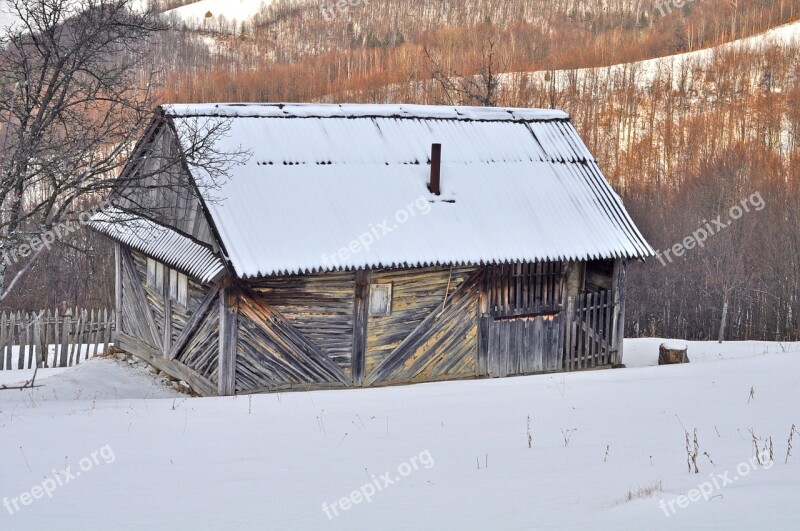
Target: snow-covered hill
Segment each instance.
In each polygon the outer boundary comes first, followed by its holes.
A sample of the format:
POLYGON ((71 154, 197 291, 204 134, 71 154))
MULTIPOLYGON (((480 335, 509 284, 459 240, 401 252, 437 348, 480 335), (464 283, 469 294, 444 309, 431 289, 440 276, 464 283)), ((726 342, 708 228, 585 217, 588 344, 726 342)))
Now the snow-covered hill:
POLYGON ((800 424, 800 344, 759 343, 689 344, 690 365, 654 367, 659 340, 627 341, 625 358, 637 368, 362 390, 281 394, 209 399, 171 397, 155 392, 145 376, 134 374, 124 390, 112 360, 95 360, 47 379, 37 391, 0 391, 0 502, 0 528, 5 529, 332 529, 796 529, 796 502, 800 493, 800 434, 793 435, 794 455, 786 456, 792 424, 800 424), (699 473, 687 471, 686 429, 690 433, 689 454, 695 453, 699 473))
POLYGON ((273 0, 203 0, 165 12, 167 17, 175 17, 190 27, 199 29, 215 23, 221 18, 229 22, 234 21, 240 22, 250 20, 261 10, 263 6, 271 4, 273 0))

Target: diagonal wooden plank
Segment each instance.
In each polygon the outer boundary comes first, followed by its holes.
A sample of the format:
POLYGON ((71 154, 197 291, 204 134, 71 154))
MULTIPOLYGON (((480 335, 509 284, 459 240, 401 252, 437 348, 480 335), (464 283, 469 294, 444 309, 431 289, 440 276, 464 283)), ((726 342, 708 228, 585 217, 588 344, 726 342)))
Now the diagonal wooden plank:
POLYGON ((423 381, 436 379, 440 376, 447 373, 466 357, 477 353, 468 347, 470 341, 477 338, 477 323, 473 318, 476 301, 465 296, 466 304, 450 315, 449 320, 454 325, 445 331, 432 343, 425 348, 425 352, 418 357, 410 367, 406 364, 398 372, 393 375, 393 379, 401 381, 423 381))
POLYGON ((124 247, 121 252, 123 268, 131 286, 131 291, 135 300, 135 306, 139 311, 139 317, 143 317, 145 322, 139 324, 144 328, 146 328, 152 341, 151 345, 161 352, 162 347, 159 329, 155 324, 155 320, 137 272, 130 250, 124 247))
POLYGON ((332 359, 292 326, 283 316, 257 298, 249 294, 242 294, 240 310, 264 330, 273 335, 273 339, 281 340, 286 351, 297 358, 299 362, 306 364, 311 368, 317 368, 320 375, 347 385, 352 385, 352 381, 332 359))
POLYGON ((273 350, 272 357, 287 374, 294 374, 299 381, 311 382, 338 382, 345 385, 351 385, 352 381, 333 360, 304 335, 296 329, 281 315, 272 309, 261 306, 254 306, 248 303, 242 306, 242 312, 255 326, 260 336, 259 340, 266 343, 273 350))
POLYGON ((403 366, 438 323, 450 317, 453 308, 457 308, 465 299, 472 296, 480 281, 483 272, 479 270, 474 273, 460 286, 454 291, 447 301, 448 307, 443 310, 439 306, 414 329, 365 379, 364 385, 371 385, 379 381, 385 380, 403 366))
POLYGON ((195 332, 199 329, 202 322, 211 308, 220 290, 220 286, 216 285, 205 296, 200 305, 187 322, 183 330, 171 347, 168 359, 176 359, 183 348, 186 344, 193 336, 195 332))
POLYGON ((465 296, 456 301, 442 313, 440 321, 443 326, 438 329, 432 329, 430 333, 422 337, 418 347, 414 352, 420 354, 413 359, 409 357, 399 371, 393 375, 402 380, 409 380, 427 374, 431 376, 434 369, 440 364, 449 365, 444 358, 454 355, 453 347, 459 343, 459 339, 468 336, 468 332, 476 326, 477 322, 474 318, 477 306, 477 285, 464 294, 465 296), (453 326, 445 327, 446 322, 453 326), (420 353, 422 346, 424 350, 420 353), (431 355, 438 352, 438 355, 431 355))

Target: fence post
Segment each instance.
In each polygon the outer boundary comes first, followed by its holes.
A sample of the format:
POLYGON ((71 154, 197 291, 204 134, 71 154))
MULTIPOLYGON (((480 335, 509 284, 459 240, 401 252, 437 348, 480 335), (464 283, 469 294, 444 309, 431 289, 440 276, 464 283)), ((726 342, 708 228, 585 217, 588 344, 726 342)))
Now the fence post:
POLYGON ((17 318, 19 330, 19 342, 17 366, 18 369, 25 369, 25 353, 27 345, 29 342, 29 330, 27 326, 27 322, 26 315, 21 312, 17 312, 17 318), (23 332, 25 339, 23 342, 23 332))
POLYGON ((0 315, 0 350, 0 370, 11 370, 11 355, 10 351, 6 353, 5 347, 6 343, 7 325, 6 313, 4 310, 0 315))
POLYGON ((614 267, 612 287, 614 302, 614 309, 612 331, 613 346, 612 349, 613 355, 612 360, 612 364, 617 365, 622 363, 623 356, 624 334, 625 298, 626 276, 626 261, 622 259, 617 259, 614 263, 614 267))
POLYGON ((564 349, 564 358, 562 366, 563 370, 569 371, 573 370, 573 348, 572 325, 574 317, 574 300, 572 296, 567 297, 567 304, 564 317, 565 336, 563 341, 564 349))
POLYGON ((61 345, 59 356, 59 367, 68 367, 69 348, 69 344, 71 317, 71 309, 66 309, 63 318, 61 345))
POLYGON ((42 335, 42 325, 41 321, 44 311, 42 311, 37 317, 36 315, 33 325, 33 333, 34 339, 33 343, 35 346, 35 352, 31 354, 34 358, 35 367, 40 367, 44 365, 43 360, 45 360, 47 356, 47 346, 42 335))

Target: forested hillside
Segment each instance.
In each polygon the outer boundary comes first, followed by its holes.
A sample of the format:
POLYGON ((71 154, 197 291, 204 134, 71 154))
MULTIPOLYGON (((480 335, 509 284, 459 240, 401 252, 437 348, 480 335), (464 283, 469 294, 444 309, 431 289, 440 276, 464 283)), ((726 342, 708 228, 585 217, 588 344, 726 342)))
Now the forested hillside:
MULTIPOLYGON (((724 318, 726 339, 800 339, 800 84, 800 46, 797 41, 761 39, 755 46, 722 48, 695 60, 644 64, 637 61, 715 47, 800 18, 800 0, 700 0, 676 4, 644 1, 520 0, 516 2, 407 0, 364 0, 339 9, 337 3, 277 0, 246 22, 217 12, 197 23, 171 16, 173 29, 161 34, 153 50, 153 62, 160 71, 161 101, 325 101, 495 104, 508 106, 560 108, 566 110, 652 245, 663 252, 703 229, 708 235, 701 245, 629 268, 628 334, 716 340, 724 318), (459 79, 475 79, 475 98, 455 90, 459 79), (736 204, 750 209, 735 219, 729 214, 736 204), (623 63, 631 65, 610 70, 605 66, 623 63), (725 228, 712 224, 720 216, 725 228)), ((96 238, 88 238, 89 258, 73 249, 62 249, 32 272, 40 278, 54 266, 63 272, 60 286, 16 292, 6 303, 15 307, 39 308, 44 293, 73 304, 110 302, 111 274, 109 246, 96 238), (89 260, 94 270, 93 281, 69 276, 79 260, 89 260)), ((163 10, 185 2, 164 3, 163 10)))

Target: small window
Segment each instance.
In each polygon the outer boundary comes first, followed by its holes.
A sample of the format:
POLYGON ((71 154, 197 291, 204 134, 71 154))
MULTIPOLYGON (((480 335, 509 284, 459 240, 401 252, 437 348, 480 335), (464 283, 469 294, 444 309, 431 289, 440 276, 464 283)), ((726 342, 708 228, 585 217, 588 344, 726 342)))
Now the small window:
POLYGON ((370 300, 369 313, 373 316, 383 316, 390 315, 392 302, 392 286, 391 282, 386 284, 374 284, 370 286, 370 300))
POLYGON ((164 265, 148 257, 147 262, 147 286, 159 292, 163 290, 165 270, 164 265))

